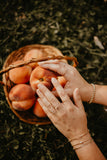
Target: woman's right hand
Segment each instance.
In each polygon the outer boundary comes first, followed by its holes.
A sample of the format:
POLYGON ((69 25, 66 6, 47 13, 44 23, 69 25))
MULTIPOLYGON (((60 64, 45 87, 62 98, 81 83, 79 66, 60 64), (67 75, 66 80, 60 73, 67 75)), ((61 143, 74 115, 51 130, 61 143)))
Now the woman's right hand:
MULTIPOLYGON (((74 92, 75 88, 79 88, 80 94, 82 101, 87 101, 85 102, 89 101, 92 93, 92 87, 80 74, 77 70, 77 69, 68 64, 58 60, 51 60, 47 61, 37 63, 41 66, 41 67, 52 70, 52 71, 56 72, 61 75, 64 76, 67 81, 65 86, 64 89, 67 94, 68 94, 71 98, 73 94, 73 90, 74 92)), ((57 97, 57 94, 54 90, 54 93, 57 97)))

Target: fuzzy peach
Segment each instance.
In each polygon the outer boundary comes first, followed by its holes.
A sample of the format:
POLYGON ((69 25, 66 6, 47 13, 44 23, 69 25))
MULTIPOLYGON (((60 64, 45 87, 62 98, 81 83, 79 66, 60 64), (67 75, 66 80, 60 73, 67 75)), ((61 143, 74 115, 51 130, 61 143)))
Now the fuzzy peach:
MULTIPOLYGON (((29 51, 25 54, 24 59, 24 61, 27 61, 32 59, 33 58, 40 58, 44 57, 44 54, 41 49, 33 49, 29 51)), ((31 63, 29 64, 33 69, 38 65, 36 63, 31 63)))
POLYGON ((63 76, 58 76, 58 80, 62 87, 64 87, 67 81, 66 80, 63 76))
MULTIPOLYGON (((10 70, 9 72, 9 76, 10 80, 16 84, 25 83, 27 83, 29 81, 32 70, 32 68, 30 66, 26 65, 24 66, 15 68, 10 70)), ((19 60, 13 63, 15 66, 15 64, 19 64, 23 62, 22 60, 19 60)))
POLYGON ((38 99, 37 99, 33 109, 33 114, 40 118, 42 118, 47 117, 46 113, 44 111, 38 101, 38 99))
POLYGON ((12 102, 12 105, 15 110, 23 111, 27 110, 31 108, 35 102, 35 93, 32 89, 30 85, 24 84, 19 84, 15 85, 10 91, 9 94, 9 98, 12 102))
POLYGON ((54 77, 56 78, 57 76, 57 74, 49 70, 43 68, 39 66, 38 66, 32 71, 30 79, 30 84, 33 90, 36 90, 38 87, 37 88, 38 84, 42 83, 43 84, 48 88, 51 89, 52 87, 51 78, 54 77))

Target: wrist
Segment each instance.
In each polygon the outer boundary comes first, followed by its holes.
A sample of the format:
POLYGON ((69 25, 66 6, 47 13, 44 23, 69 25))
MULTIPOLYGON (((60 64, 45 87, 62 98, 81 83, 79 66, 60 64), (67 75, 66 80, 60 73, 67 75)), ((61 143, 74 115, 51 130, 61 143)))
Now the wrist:
POLYGON ((76 150, 83 147, 88 144, 92 142, 92 138, 89 132, 87 132, 83 134, 76 138, 71 140, 70 142, 74 150, 76 150))
POLYGON ((81 91, 80 89, 81 94, 80 92, 81 96, 82 101, 87 102, 89 101, 92 95, 93 89, 91 84, 87 83, 87 85, 83 88, 82 89, 81 91))

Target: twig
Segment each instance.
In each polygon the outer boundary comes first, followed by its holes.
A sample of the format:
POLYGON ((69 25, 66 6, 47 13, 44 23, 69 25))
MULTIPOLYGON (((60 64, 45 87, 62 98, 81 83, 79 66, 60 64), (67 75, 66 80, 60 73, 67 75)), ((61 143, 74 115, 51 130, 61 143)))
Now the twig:
POLYGON ((0 83, 1 85, 5 85, 4 82, 0 81, 0 83))
POLYGON ((91 53, 90 51, 90 54, 102 57, 107 57, 107 55, 102 53, 96 53, 92 51, 91 53))
POLYGON ((94 49, 90 48, 85 44, 83 43, 85 42, 81 43, 81 42, 74 39, 75 40, 68 38, 66 39, 71 42, 75 45, 80 45, 80 46, 85 48, 85 49, 89 51, 89 55, 90 54, 102 57, 107 57, 106 53, 105 55, 101 50, 99 53, 95 53, 98 52, 100 50, 98 49, 94 49), (95 52, 95 51, 96 51, 97 52, 95 52))
POLYGON ((2 81, 0 81, 0 85, 5 86, 11 87, 11 85, 7 84, 6 84, 2 81))
POLYGON ((7 36, 6 39, 3 39, 5 40, 1 42, 0 45, 3 45, 9 38, 9 36, 7 36))

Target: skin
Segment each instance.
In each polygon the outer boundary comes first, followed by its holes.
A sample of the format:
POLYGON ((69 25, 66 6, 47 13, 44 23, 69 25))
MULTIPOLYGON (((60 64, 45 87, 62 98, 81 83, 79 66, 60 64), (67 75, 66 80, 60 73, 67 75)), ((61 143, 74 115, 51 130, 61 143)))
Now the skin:
MULTIPOLYGON (((105 160, 105 158, 101 152, 98 147, 92 139, 87 127, 87 121, 86 114, 84 110, 84 105, 83 107, 82 101, 89 101, 92 94, 93 90, 92 86, 87 82, 86 82, 75 68, 69 65, 62 62, 60 62, 56 60, 52 60, 50 61, 40 62, 39 65, 44 68, 49 69, 58 73, 63 76, 64 76, 67 81, 67 82, 64 88, 62 87, 58 81, 54 78, 52 78, 52 83, 56 90, 57 91, 53 93, 47 88, 42 84, 38 85, 37 93, 39 97, 38 101, 49 118, 52 122, 57 128, 70 142, 72 146, 75 146, 76 143, 77 145, 78 143, 81 147, 75 150, 75 151, 77 155, 80 160, 105 160), (79 144, 82 141, 86 141, 90 140, 84 145, 79 144), (61 102, 57 99, 56 95, 59 96, 62 102, 61 102), (81 135, 85 135, 83 136, 81 138, 81 135), (72 96, 73 102, 71 99, 72 96)), ((107 86, 102 86, 96 85, 96 93, 93 102, 96 103, 107 105, 106 94, 107 96, 107 86)))
MULTIPOLYGON (((38 100, 43 109, 52 122, 57 128, 71 143, 71 145, 75 145, 76 144, 81 142, 79 141, 86 141, 87 139, 91 139, 91 137, 88 131, 87 124, 87 120, 86 116, 82 102, 79 92, 79 90, 80 89, 76 88, 73 93, 73 97, 74 103, 71 101, 70 97, 66 94, 64 90, 57 80, 54 78, 52 78, 52 82, 57 91, 58 94, 62 101, 63 102, 59 102, 57 98, 54 96, 52 92, 47 89, 43 84, 39 84, 38 86, 37 93, 39 97, 39 99, 38 100), (84 135, 81 139, 80 135, 84 135), (77 140, 72 140, 75 139, 77 140)), ((82 160, 105 160, 105 158, 97 146, 94 141, 87 143, 89 144, 84 145, 78 149, 76 150, 75 150, 79 159, 82 160)))

